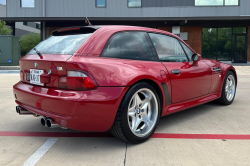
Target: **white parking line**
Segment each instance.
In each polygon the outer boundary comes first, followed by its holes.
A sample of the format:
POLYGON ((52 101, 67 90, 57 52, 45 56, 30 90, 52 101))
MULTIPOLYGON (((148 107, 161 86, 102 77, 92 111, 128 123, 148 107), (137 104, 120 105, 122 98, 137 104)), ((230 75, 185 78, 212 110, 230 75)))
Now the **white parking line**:
POLYGON ((48 139, 34 154, 28 159, 24 162, 23 166, 34 166, 43 156, 55 143, 58 139, 54 139, 54 138, 52 139, 48 139))

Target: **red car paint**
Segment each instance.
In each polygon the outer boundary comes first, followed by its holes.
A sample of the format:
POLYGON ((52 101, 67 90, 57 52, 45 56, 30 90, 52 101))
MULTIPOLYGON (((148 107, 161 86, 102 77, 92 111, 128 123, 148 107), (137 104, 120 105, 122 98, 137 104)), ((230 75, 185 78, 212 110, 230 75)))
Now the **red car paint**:
POLYGON ((20 73, 21 81, 14 86, 14 93, 16 96, 16 103, 28 110, 40 115, 50 117, 61 126, 77 130, 86 131, 96 131, 103 132, 109 130, 112 125, 119 106, 124 96, 131 86, 140 81, 151 81, 159 88, 162 95, 162 116, 166 115, 208 102, 219 98, 220 96, 225 75, 228 70, 236 71, 232 66, 213 60, 201 59, 195 64, 192 62, 162 62, 118 59, 101 57, 100 56, 105 45, 111 36, 117 32, 126 31, 142 31, 158 33, 172 36, 182 41, 179 37, 165 31, 154 29, 140 27, 122 26, 103 26, 94 32, 94 34, 78 49, 74 55, 58 55, 54 56, 44 54, 42 58, 37 55, 27 55, 20 60, 20 73), (66 70, 74 70, 87 72, 94 78, 98 86, 97 90, 83 91, 63 90, 58 87, 58 78, 66 75, 66 70), (49 83, 44 86, 40 86, 29 84, 29 80, 26 80, 25 76, 34 66, 34 62, 37 62, 38 68, 44 70, 45 83, 49 70, 53 71, 49 79, 49 83), (167 84, 169 99, 165 93, 162 84, 167 84), (183 73, 176 75, 170 72, 177 69, 183 73), (221 67, 221 71, 217 72, 211 70, 217 67, 221 67), (62 67, 61 71, 57 70, 57 67, 62 67))

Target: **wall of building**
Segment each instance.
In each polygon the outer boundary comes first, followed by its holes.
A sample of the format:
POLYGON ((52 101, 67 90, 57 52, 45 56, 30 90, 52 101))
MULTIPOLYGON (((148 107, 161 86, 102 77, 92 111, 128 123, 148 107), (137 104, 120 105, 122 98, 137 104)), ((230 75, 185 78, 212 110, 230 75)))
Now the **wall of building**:
POLYGON ((247 41, 248 45, 247 43, 247 61, 250 61, 250 26, 248 26, 248 34, 247 39, 248 37, 247 41))
POLYGON ((33 8, 21 8, 21 0, 8 0, 6 1, 7 9, 7 17, 25 17, 23 16, 30 17, 42 17, 43 15, 43 5, 42 0, 35 0, 35 7, 33 8))
POLYGON ((0 17, 6 17, 6 6, 1 4, 0 5, 0 17))
POLYGON ((193 0, 142 0, 142 7, 169 7, 184 6, 195 6, 195 1, 193 0))
POLYGON ((39 34, 40 34, 40 29, 36 29, 36 23, 34 22, 28 22, 27 26, 22 24, 24 23, 22 22, 16 22, 16 29, 20 29, 24 31, 33 32, 39 34))
MULTIPOLYGON (((156 19, 160 19, 169 18, 176 19, 181 18, 208 17, 209 20, 211 16, 212 17, 239 17, 250 16, 250 9, 249 11, 250 1, 248 0, 240 0, 240 6, 225 6, 221 7, 217 6, 204 7, 200 7, 191 6, 183 7, 183 5, 192 2, 189 0, 156 0, 149 2, 151 0, 145 0, 142 2, 149 6, 147 7, 135 8, 128 8, 128 0, 107 0, 107 8, 96 8, 95 0, 46 0, 46 10, 45 14, 47 18, 56 17, 65 17, 65 19, 68 17, 99 17, 101 18, 110 17, 109 19, 113 18, 117 18, 121 17, 125 19, 151 17, 158 17, 156 19), (173 5, 170 7, 148 7, 150 6, 158 6, 161 4, 168 5, 173 5)), ((35 8, 20 8, 20 0, 7 0, 7 17, 43 17, 43 0, 35 0, 35 8)))
POLYGON ((24 30, 20 29, 16 29, 15 34, 16 37, 21 37, 21 36, 29 34, 31 32, 24 30))

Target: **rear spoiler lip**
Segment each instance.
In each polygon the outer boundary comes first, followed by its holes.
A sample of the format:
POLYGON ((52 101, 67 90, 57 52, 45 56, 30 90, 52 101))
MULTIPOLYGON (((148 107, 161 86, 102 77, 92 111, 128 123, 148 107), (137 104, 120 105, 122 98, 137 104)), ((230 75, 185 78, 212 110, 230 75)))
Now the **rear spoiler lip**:
POLYGON ((89 29, 96 30, 102 27, 96 26, 74 26, 72 27, 67 27, 59 29, 56 30, 52 32, 52 35, 55 35, 61 32, 69 31, 80 30, 89 29))

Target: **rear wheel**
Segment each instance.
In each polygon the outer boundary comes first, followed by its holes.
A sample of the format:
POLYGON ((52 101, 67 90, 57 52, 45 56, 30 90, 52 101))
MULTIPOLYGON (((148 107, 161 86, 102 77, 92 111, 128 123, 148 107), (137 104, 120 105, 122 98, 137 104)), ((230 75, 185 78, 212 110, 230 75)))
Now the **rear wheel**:
POLYGON ((223 88, 221 94, 221 98, 219 99, 218 100, 219 103, 225 105, 230 105, 234 100, 236 92, 236 79, 234 73, 232 71, 228 71, 225 77, 224 83, 223 84, 223 88))
POLYGON ((154 88, 150 85, 146 83, 138 83, 130 89, 124 98, 119 108, 114 122, 112 127, 111 127, 110 131, 114 136, 127 142, 136 143, 140 143, 145 141, 151 137, 154 132, 156 127, 159 120, 161 109, 160 111, 160 107, 159 98, 154 88))

